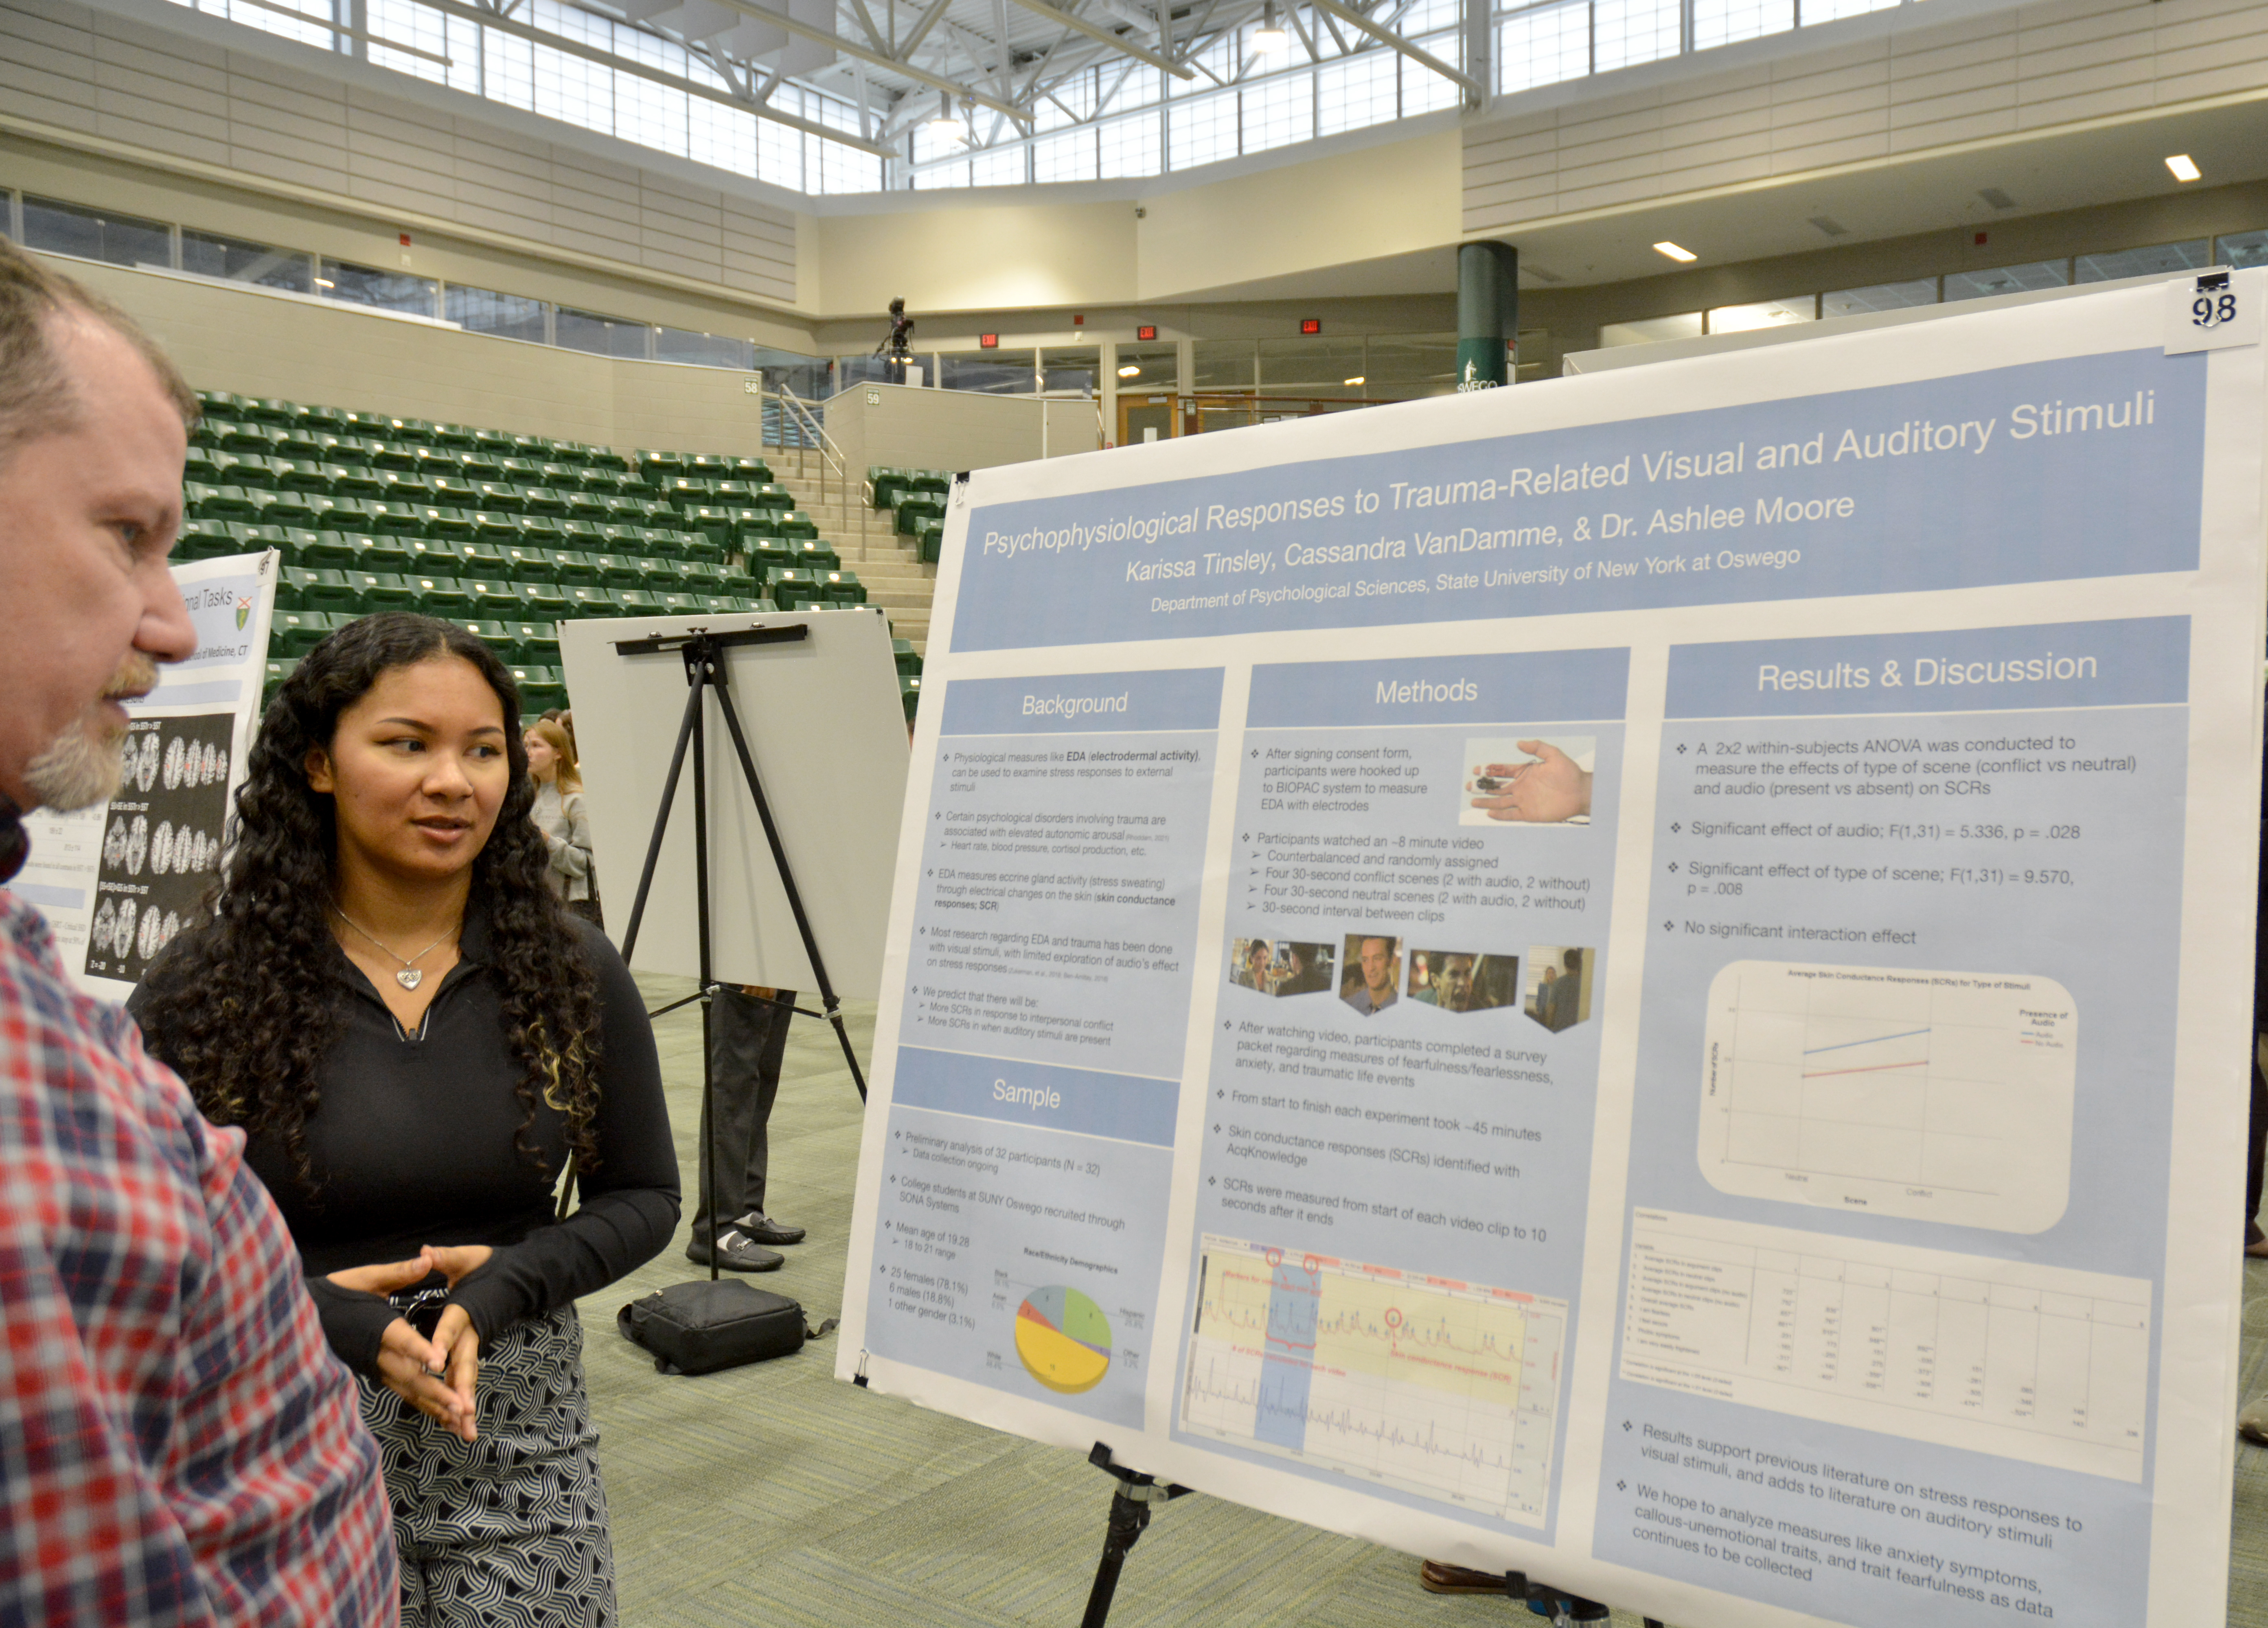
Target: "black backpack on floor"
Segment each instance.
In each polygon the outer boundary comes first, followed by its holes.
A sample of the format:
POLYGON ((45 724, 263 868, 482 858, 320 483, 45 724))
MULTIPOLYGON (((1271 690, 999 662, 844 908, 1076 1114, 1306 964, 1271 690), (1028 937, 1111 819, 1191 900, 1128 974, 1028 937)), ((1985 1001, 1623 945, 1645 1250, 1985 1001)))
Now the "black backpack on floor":
POLYGON ((622 1308, 616 1321, 622 1335, 654 1355, 657 1370, 664 1374, 700 1375, 794 1353, 806 1342, 833 1331, 837 1320, 830 1317, 814 1329, 807 1326, 800 1302, 738 1280, 685 1281, 649 1294, 622 1308))

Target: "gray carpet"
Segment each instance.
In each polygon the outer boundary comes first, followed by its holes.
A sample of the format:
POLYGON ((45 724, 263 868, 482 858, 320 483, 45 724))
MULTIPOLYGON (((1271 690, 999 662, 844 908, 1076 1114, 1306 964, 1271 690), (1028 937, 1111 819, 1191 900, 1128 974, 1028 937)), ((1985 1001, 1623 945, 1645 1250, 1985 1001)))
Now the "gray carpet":
MULTIPOLYGON (((681 1235, 669 1251, 628 1280, 583 1303, 588 1382, 598 1421, 626 1628, 733 1624, 1076 1624, 1085 1606, 1109 1501, 1109 1483, 1076 1454, 1032 1444, 833 1381, 833 1337, 788 1360, 700 1378, 665 1377, 613 1331, 615 1311, 635 1295, 694 1275, 681 1235)), ((1130 1559, 1111 1618, 1113 1624, 1403 1624, 1516 1620, 1502 1599, 1430 1596, 1417 1588, 1415 1558, 1199 1496, 1163 1508, 1130 1559)), ((811 1232, 781 1271, 752 1281, 800 1299, 814 1322, 839 1310, 861 1109, 829 1027, 798 1019, 772 1126, 771 1211, 811 1232)), ((2268 1628, 2268 1449, 2241 1446, 2237 1467, 2229 1620, 2243 1628, 2268 1628)), ((698 1014, 691 1007, 656 1024, 690 1208, 700 1074, 698 1014)), ((2250 1267, 2243 1368, 2246 1396, 2268 1390, 2268 1262, 2250 1267)), ((854 1002, 850 1024, 863 1065, 871 1044, 873 1007, 854 1002)), ((640 979, 654 1005, 687 992, 686 979, 640 979)))

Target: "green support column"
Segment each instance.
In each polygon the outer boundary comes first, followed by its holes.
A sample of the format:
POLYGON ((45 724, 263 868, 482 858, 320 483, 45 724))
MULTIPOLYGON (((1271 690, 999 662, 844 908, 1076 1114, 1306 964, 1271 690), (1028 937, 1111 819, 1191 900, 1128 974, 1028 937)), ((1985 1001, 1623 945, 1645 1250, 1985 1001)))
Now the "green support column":
POLYGON ((1514 247, 1496 241, 1462 244, 1459 254, 1457 391, 1465 392, 1507 385, 1507 351, 1518 331, 1517 253, 1514 247))

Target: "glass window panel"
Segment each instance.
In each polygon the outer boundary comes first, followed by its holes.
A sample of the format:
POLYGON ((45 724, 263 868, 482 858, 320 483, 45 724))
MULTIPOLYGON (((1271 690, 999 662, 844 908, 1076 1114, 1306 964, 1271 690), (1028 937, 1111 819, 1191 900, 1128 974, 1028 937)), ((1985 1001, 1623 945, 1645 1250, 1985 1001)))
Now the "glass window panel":
POLYGON ((1400 15, 1395 30, 1405 38, 1414 40, 1427 33, 1454 27, 1459 24, 1462 8, 1460 0, 1413 0, 1413 4, 1400 15))
POLYGON ((915 172, 910 177, 912 186, 917 189, 961 188, 970 186, 970 166, 964 162, 940 165, 932 169, 915 172))
POLYGON ((943 353, 939 358, 942 376, 939 382, 946 389, 990 393, 1030 395, 1034 389, 1034 353, 1027 349, 943 353))
POLYGON ((1100 348, 1095 346, 1047 348, 1041 353, 1044 390, 1052 392, 1075 392, 1092 396, 1097 390, 1100 363, 1100 348))
POLYGON ((1042 183, 1090 180, 1096 178, 1096 141, 1094 129, 1083 126, 1033 143, 1033 180, 1042 183))
POLYGON ((1175 102, 1169 109, 1169 165, 1175 172, 1186 170, 1234 157, 1237 152, 1237 97, 1233 92, 1190 102, 1175 102))
POLYGON ((1299 73, 1242 92, 1242 143, 1244 152, 1255 152, 1311 140, 1314 135, 1314 85, 1310 76, 1299 73))
POLYGON ((2110 253, 2078 256, 2073 282, 2085 283, 2198 268, 2212 265, 2211 240, 2203 238, 2110 253))
MULTIPOLYGON (((1193 346, 1192 386, 1198 391, 1219 390, 1249 391, 1257 387, 1256 341, 1249 340, 1197 340, 1193 346)), ((1122 360, 1127 353, 1122 348, 1122 360)))
POLYGON ((753 348, 752 367, 762 374, 766 390, 787 390, 806 401, 821 400, 832 392, 834 368, 827 359, 759 346, 753 348))
POLYGON ((1677 55, 1680 40, 1680 9, 1676 0, 1594 0, 1594 71, 1602 72, 1677 55))
POLYGON ((632 359, 647 357, 651 329, 645 324, 560 306, 556 314, 556 342, 558 346, 598 355, 632 359))
POLYGON ((2068 279, 2068 262, 2060 260, 1984 270, 1948 273, 1943 279, 1943 298, 1947 303, 2066 285, 2068 279))
POLYGON ((539 300, 451 283, 446 287, 445 312, 447 319, 469 331, 539 343, 546 342, 544 304, 539 300))
POLYGON ((1317 71, 1318 135, 1329 135, 1392 121, 1399 116, 1398 55, 1380 47, 1322 67, 1317 71))
POLYGON ((530 112, 534 108, 534 60, 535 47, 532 41, 483 27, 482 33, 483 92, 489 99, 530 112))
POLYGON ((325 297, 361 305, 431 318, 437 315, 438 285, 436 280, 337 261, 325 257, 318 262, 316 292, 325 297))
POLYGON ((1102 179, 1153 175, 1161 172, 1160 115, 1154 111, 1107 123, 1099 128, 1098 176, 1102 179))
MULTIPOLYGON (((309 19, 303 22, 270 8, 222 1, 211 10, 232 21, 323 50, 334 49, 338 39, 326 24, 330 18, 329 6, 321 0, 302 0, 294 7, 309 19)), ((291 5, 292 0, 277 0, 277 4, 291 5)))
POLYGON ((1172 392, 1175 387, 1178 363, 1175 347, 1167 343, 1145 346, 1119 346, 1116 386, 1122 392, 1172 392), (1136 370, 1129 376, 1128 368, 1136 370))
POLYGON ((533 46, 534 111, 539 114, 603 133, 614 133, 613 70, 541 44, 533 46))
POLYGON ((2268 264, 2268 230, 2235 234, 2224 234, 2217 239, 2219 262, 2237 268, 2246 268, 2268 264))
POLYGON ((816 149, 821 193, 834 194, 873 192, 882 190, 882 161, 875 156, 832 140, 816 139, 811 144, 816 149))
POLYGON ((1580 0, 1575 4, 1545 7, 1521 12, 1505 19, 1498 31, 1499 89, 1504 94, 1583 77, 1589 72, 1590 6, 1580 0))
POLYGON ((747 370, 752 368, 755 347, 752 341, 660 326, 655 329, 654 356, 656 360, 747 370))
POLYGON ((1815 314, 1814 297, 1808 295, 1783 300, 1760 302, 1716 308, 1707 312, 1706 329, 1711 334, 1735 333, 1813 321, 1815 314))
POLYGON ((374 35, 449 59, 446 65, 371 42, 366 46, 368 60, 374 65, 477 95, 481 92, 480 26, 444 15, 413 0, 366 0, 367 27, 374 35))
POLYGON ((181 269, 199 275, 241 282, 305 294, 314 292, 313 256, 304 252, 280 249, 186 229, 181 233, 181 269))
POLYGON ((1791 30, 1795 26, 1795 0, 1693 0, 1693 47, 1700 49, 1791 30))
POLYGON ((1028 179, 1028 150, 1020 146, 1004 151, 973 154, 970 164, 971 184, 977 187, 1023 185, 1028 179))
POLYGON ((1317 336, 1263 339, 1258 346, 1259 390, 1262 395, 1331 398, 1364 396, 1366 386, 1344 384, 1349 378, 1365 377, 1364 343, 1360 337, 1317 336))
POLYGON ((22 199, 24 244, 29 248, 127 266, 172 267, 172 233, 166 224, 26 194, 22 199))
MULTIPOLYGON (((618 71, 612 76, 616 137, 654 150, 685 157, 688 150, 688 95, 682 91, 618 71)), ((648 38, 625 29, 623 39, 648 38)), ((682 72, 681 62, 671 71, 682 72)))
POLYGON ((1447 334, 1371 336, 1366 344, 1366 383, 1359 393, 1370 399, 1401 399, 1452 392, 1456 381, 1456 335, 1447 334))
POLYGON ((1107 114, 1151 106, 1162 99, 1161 81, 1163 77, 1159 70, 1137 64, 1128 64, 1123 73, 1115 68, 1103 70, 1102 88, 1104 99, 1101 111, 1107 114))
POLYGON ((1808 26, 1891 8, 1900 4, 1903 0, 1802 0, 1801 23, 1808 26))
POLYGON ((1934 277, 1828 293, 1822 297, 1822 315, 1830 317, 1909 308, 1939 303, 1938 282, 1934 277))
POLYGON ((1602 325, 1599 332, 1599 345, 1603 348, 1701 336, 1704 331, 1703 314, 1697 312, 1624 323, 1602 325))
MULTIPOLYGON (((1462 92, 1456 82, 1436 73, 1410 58, 1401 59, 1401 116, 1405 118, 1458 106, 1462 92)), ((1462 40, 1454 32, 1416 41, 1425 51, 1450 65, 1462 68, 1462 40)))
POLYGON ((688 98, 688 155, 693 161, 743 176, 755 177, 759 172, 759 120, 750 114, 700 98, 688 98))

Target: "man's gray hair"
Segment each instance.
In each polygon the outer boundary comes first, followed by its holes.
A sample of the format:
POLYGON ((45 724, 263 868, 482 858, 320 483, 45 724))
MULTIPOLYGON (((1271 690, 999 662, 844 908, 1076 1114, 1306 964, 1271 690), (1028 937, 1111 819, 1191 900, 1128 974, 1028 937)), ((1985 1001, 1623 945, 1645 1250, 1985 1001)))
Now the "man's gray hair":
POLYGON ((193 424, 201 414, 197 398, 164 353, 125 312, 100 296, 39 263, 4 237, 0 237, 0 465, 24 442, 71 428, 77 406, 70 382, 55 349, 51 326, 55 319, 77 313, 112 328, 144 358, 185 422, 193 424))

